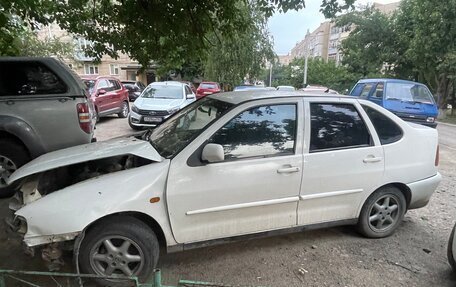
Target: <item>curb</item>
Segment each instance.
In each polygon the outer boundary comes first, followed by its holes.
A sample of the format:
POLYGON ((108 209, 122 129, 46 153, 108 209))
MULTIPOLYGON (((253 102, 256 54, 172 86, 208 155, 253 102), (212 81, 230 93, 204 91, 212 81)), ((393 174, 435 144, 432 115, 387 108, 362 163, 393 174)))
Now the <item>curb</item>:
POLYGON ((452 124, 439 121, 437 121, 438 125, 442 125, 447 126, 456 127, 456 124, 452 124))

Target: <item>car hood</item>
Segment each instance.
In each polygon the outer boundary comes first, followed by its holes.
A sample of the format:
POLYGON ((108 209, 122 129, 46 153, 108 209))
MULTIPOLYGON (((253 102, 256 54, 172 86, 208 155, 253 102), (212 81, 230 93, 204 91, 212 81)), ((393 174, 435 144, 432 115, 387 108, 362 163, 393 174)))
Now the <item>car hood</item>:
POLYGON ((56 168, 89 161, 116 156, 127 154, 130 154, 145 158, 153 161, 160 162, 164 160, 148 141, 141 140, 131 136, 129 137, 117 138, 106 141, 99 142, 81 145, 59 150, 45 154, 37 158, 26 164, 13 173, 7 181, 10 184, 24 177, 56 168))
POLYGON ((180 107, 183 103, 185 99, 165 99, 147 98, 139 97, 134 103, 137 108, 144 110, 168 110, 176 107, 180 107))

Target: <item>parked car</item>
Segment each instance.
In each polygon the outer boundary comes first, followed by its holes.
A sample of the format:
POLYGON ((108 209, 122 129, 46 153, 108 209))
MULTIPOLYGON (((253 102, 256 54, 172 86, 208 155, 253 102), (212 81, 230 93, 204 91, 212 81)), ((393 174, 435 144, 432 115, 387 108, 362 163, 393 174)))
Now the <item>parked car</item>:
POLYGON ((277 90, 282 91, 295 91, 295 88, 292 86, 277 86, 277 90))
POLYGON ((406 123, 393 114, 371 102, 351 97, 294 93, 287 96, 277 92, 253 91, 246 93, 226 93, 208 96, 191 104, 173 115, 164 123, 140 136, 114 139, 67 149, 47 154, 16 171, 9 179, 10 183, 23 182, 22 190, 14 200, 15 214, 10 220, 12 226, 23 235, 25 244, 30 248, 37 246, 74 246, 82 273, 132 275, 145 279, 157 264, 160 242, 170 253, 255 236, 276 234, 293 231, 299 232, 310 228, 355 224, 360 232, 367 237, 378 238, 389 236, 398 228, 407 209, 421 208, 428 203, 441 178, 438 172, 438 136, 436 130, 419 125, 406 123), (55 173, 65 175, 59 177, 60 185, 54 185, 55 173), (40 188, 40 181, 48 182, 47 187, 40 188))
POLYGON ((15 185, 7 187, 6 180, 15 170, 29 161, 47 152, 80 144, 92 142, 94 136, 89 99, 85 93, 84 86, 78 77, 64 64, 52 58, 0 57, 0 70, 3 71, 0 77, 0 198, 12 195, 15 185))
POLYGON ((155 82, 150 84, 133 104, 128 119, 131 128, 138 130, 148 127, 154 127, 162 123, 166 119, 184 107, 196 100, 196 97, 189 86, 180 82, 170 81, 164 82, 155 82))
POLYGON ((130 101, 132 102, 138 98, 141 93, 145 88, 145 86, 142 82, 138 81, 122 81, 123 86, 128 90, 128 96, 130 101))
POLYGON ((415 82, 395 79, 362 79, 351 90, 350 95, 369 100, 381 106, 394 113, 404 120, 432 127, 437 127, 436 119, 438 114, 438 108, 431 93, 427 87, 423 84, 415 82))
POLYGON ((456 236, 455 238, 456 230, 456 225, 455 225, 451 233, 448 245, 448 259, 451 266, 454 272, 456 272, 456 236))
POLYGON ((197 99, 199 99, 205 96, 221 92, 221 90, 219 84, 215 82, 201 82, 197 89, 196 95, 197 99))
POLYGON ((334 94, 338 94, 338 92, 327 87, 319 85, 308 85, 308 86, 302 89, 301 90, 307 93, 323 93, 334 94))
POLYGON ((127 118, 129 111, 129 94, 127 89, 123 86, 119 80, 113 77, 103 76, 99 76, 95 78, 83 77, 82 78, 88 89, 92 101, 94 105, 96 122, 102 117, 108 115, 117 114, 121 118, 127 118))

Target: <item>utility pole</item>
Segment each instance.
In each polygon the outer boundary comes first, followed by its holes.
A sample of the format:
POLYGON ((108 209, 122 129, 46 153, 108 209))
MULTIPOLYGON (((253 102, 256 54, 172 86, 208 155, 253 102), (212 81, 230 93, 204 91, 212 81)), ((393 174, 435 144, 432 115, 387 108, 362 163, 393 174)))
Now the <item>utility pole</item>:
POLYGON ((269 87, 272 87, 272 66, 273 66, 271 61, 270 65, 270 69, 269 82, 269 87))

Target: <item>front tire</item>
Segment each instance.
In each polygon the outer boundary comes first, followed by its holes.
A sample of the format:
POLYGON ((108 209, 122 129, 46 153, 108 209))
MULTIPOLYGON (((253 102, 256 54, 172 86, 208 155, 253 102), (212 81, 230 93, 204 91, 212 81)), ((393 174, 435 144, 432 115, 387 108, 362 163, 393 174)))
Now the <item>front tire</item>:
POLYGON ((21 166, 30 161, 30 157, 27 151, 24 146, 17 142, 9 139, 0 139, 0 198, 4 198, 12 196, 15 192, 16 187, 17 189, 17 183, 7 187, 6 181, 9 176, 21 166))
POLYGON ((121 112, 120 112, 117 114, 119 118, 126 118, 128 116, 129 112, 129 106, 128 102, 123 102, 121 108, 121 112))
MULTIPOLYGON (((95 274, 106 276, 116 275, 125 276, 137 276, 143 282, 151 275, 157 263, 159 255, 159 245, 155 233, 143 222, 136 218, 128 216, 116 216, 110 218, 95 226, 87 232, 80 249, 79 262, 82 273, 95 274)), ((104 279, 102 280, 95 280, 100 284, 106 286, 125 286, 125 281, 104 279)))
POLYGON ((375 192, 367 199, 362 208, 357 226, 360 233, 369 238, 382 238, 392 235, 400 224, 404 216, 406 209, 406 201, 402 192, 397 187, 384 187, 375 192))

